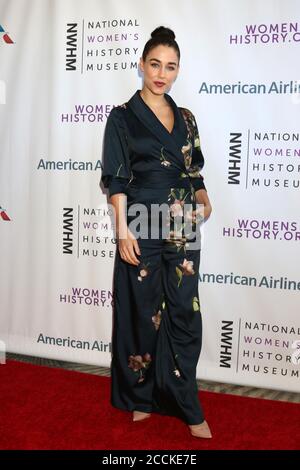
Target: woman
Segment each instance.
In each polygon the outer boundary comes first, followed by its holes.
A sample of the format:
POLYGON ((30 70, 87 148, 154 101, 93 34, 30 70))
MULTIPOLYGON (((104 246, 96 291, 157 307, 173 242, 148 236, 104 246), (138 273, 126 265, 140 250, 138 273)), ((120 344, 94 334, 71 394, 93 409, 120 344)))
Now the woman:
POLYGON ((196 122, 192 113, 187 108, 179 108, 167 92, 177 77, 179 69, 180 52, 173 31, 162 26, 155 29, 145 46, 139 66, 144 75, 143 89, 136 91, 129 101, 112 109, 106 124, 103 153, 103 166, 101 180, 109 191, 110 201, 114 208, 118 246, 116 257, 114 277, 114 314, 111 373, 112 381, 111 400, 113 406, 133 412, 133 421, 140 421, 151 416, 151 412, 179 417, 186 422, 192 435, 198 437, 210 438, 211 434, 198 398, 196 368, 201 349, 202 337, 202 323, 198 290, 198 275, 201 250, 197 241, 200 231, 198 222, 210 216, 211 206, 200 170, 204 164, 196 122), (140 235, 134 232, 133 222, 137 220, 129 210, 139 203, 143 209, 139 222, 140 235), (167 205, 169 211, 166 217, 157 217, 150 212, 155 205, 167 205), (205 210, 199 218, 199 203, 205 210), (184 211, 186 216, 183 223, 178 222, 184 211), (152 227, 154 236, 148 234, 152 227))

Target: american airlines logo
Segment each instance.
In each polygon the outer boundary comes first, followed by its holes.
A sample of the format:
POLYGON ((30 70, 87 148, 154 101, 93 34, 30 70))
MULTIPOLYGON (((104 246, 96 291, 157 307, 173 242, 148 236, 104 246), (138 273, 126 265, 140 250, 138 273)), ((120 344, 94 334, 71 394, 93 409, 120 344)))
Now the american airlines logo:
POLYGON ((0 206, 0 216, 2 220, 9 221, 11 220, 7 214, 6 210, 5 209, 1 207, 1 204, 0 206))
POLYGON ((14 43, 10 36, 8 34, 2 26, 0 23, 0 38, 2 35, 2 40, 7 44, 12 44, 14 43))

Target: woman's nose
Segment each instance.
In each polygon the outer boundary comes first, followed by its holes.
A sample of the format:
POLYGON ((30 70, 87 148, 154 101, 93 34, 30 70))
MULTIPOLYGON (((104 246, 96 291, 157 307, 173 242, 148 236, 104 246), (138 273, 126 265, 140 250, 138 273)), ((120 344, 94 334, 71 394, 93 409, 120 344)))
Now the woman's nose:
POLYGON ((162 66, 159 71, 159 78, 162 78, 162 80, 165 76, 165 70, 162 66))

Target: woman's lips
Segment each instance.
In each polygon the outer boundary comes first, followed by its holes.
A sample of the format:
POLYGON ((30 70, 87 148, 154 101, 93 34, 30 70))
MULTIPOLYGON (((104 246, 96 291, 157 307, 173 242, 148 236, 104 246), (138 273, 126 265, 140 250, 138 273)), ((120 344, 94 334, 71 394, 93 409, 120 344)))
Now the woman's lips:
POLYGON ((159 87, 161 87, 165 85, 165 83, 163 82, 156 82, 155 80, 154 84, 159 87))

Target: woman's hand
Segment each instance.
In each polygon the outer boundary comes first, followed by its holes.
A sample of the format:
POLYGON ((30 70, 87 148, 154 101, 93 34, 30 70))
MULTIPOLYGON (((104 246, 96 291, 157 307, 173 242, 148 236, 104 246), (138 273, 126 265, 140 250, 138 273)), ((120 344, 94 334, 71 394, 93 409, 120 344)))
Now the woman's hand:
POLYGON ((119 238, 118 241, 118 247, 121 258, 125 261, 129 263, 134 265, 138 265, 141 261, 137 259, 136 254, 140 255, 141 254, 140 249, 138 243, 136 239, 130 230, 128 228, 126 229, 125 230, 125 237, 127 234, 127 238, 119 238))
POLYGON ((204 189, 199 189, 199 190, 195 192, 196 198, 196 202, 199 204, 203 204, 204 206, 204 222, 209 217, 212 211, 212 207, 206 190, 204 189))
POLYGON ((141 255, 138 243, 136 239, 128 227, 126 217, 126 212, 127 196, 123 193, 117 193, 112 195, 110 199, 113 206, 116 228, 116 235, 118 242, 118 248, 121 258, 125 261, 133 265, 137 265, 141 262, 137 259, 136 254, 141 255))

